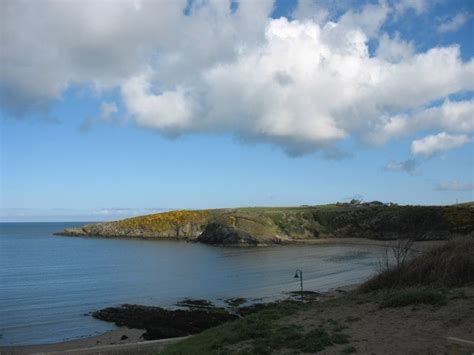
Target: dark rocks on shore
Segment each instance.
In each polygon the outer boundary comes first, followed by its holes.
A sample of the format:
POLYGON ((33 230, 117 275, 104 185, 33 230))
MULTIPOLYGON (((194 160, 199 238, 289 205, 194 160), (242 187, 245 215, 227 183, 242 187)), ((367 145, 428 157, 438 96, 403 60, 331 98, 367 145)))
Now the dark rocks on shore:
POLYGON ((236 308, 241 306, 247 302, 247 299, 240 297, 236 297, 234 298, 230 298, 225 300, 225 303, 229 305, 231 307, 236 308))
POLYGON ((215 307, 213 303, 207 300, 201 299, 196 299, 186 298, 183 300, 178 302, 176 305, 182 307, 186 307, 192 309, 196 308, 207 309, 215 309, 215 307))
POLYGON ((221 309, 210 309, 168 310, 158 307, 134 305, 125 304, 119 307, 112 307, 93 312, 92 316, 103 321, 113 322, 118 326, 124 326, 139 329, 145 329, 146 331, 142 337, 147 340, 153 340, 185 336, 198 333, 204 330, 238 318, 239 317, 221 309))
MULTIPOLYGON (((239 297, 227 299, 223 301, 231 307, 227 308, 218 308, 214 306, 212 302, 200 299, 193 299, 187 298, 177 304, 188 309, 169 310, 154 306, 149 306, 125 304, 117 307, 111 307, 96 311, 91 313, 93 317, 101 320, 115 323, 118 326, 124 326, 129 328, 142 329, 146 331, 142 336, 144 340, 153 340, 180 337, 199 333, 205 330, 219 325, 269 308, 279 303, 291 303, 295 302, 290 295, 289 299, 268 303, 256 303, 245 306, 241 304, 248 303, 247 299, 239 297)), ((319 293, 309 291, 305 291, 305 295, 319 295, 319 293)))

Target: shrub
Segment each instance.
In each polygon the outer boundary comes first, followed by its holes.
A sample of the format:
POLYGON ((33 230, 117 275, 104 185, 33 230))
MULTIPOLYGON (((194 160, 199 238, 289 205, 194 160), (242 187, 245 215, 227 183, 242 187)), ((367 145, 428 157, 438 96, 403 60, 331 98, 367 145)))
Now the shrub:
POLYGON ((466 239, 454 239, 445 243, 441 246, 434 248, 400 265, 396 265, 380 273, 362 285, 359 289, 362 293, 374 290, 421 286, 438 287, 457 287, 469 284, 474 283, 474 238, 468 238, 466 239))

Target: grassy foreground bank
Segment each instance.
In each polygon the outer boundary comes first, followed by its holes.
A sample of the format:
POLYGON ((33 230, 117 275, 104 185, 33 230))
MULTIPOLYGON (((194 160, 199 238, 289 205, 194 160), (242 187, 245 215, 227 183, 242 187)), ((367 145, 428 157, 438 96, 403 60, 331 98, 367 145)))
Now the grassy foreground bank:
POLYGON ((446 352, 446 337, 450 336, 474 341, 474 252, 474 239, 450 241, 408 261, 401 266, 385 270, 355 291, 339 296, 307 303, 283 302, 262 311, 206 331, 165 349, 162 354, 223 354, 320 353, 330 354, 353 353, 401 353, 433 354, 446 352))

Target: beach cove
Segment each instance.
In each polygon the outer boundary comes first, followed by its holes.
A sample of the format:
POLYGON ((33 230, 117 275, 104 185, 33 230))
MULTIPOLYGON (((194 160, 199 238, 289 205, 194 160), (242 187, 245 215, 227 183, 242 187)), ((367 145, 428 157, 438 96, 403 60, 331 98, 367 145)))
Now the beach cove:
POLYGON ((240 297, 261 302, 268 302, 287 297, 287 292, 299 290, 299 282, 293 278, 295 269, 300 267, 304 272, 305 289, 320 292, 346 285, 362 282, 375 273, 379 259, 385 250, 382 246, 337 244, 311 245, 293 245, 252 248, 225 248, 185 242, 89 238, 68 238, 53 236, 52 233, 63 228, 74 227, 83 223, 5 223, 1 225, 0 245, 1 258, 0 321, 1 346, 55 343, 97 335, 116 329, 115 325, 94 319, 90 315, 92 311, 125 303, 160 306, 166 308, 176 307, 176 303, 185 298, 208 299, 218 305, 228 298, 240 297))

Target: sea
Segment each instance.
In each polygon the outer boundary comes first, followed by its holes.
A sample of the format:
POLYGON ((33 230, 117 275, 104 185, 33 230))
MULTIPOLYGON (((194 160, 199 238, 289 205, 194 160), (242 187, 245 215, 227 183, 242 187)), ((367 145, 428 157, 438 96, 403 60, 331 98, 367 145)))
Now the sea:
POLYGON ((384 251, 382 247, 362 245, 298 245, 236 248, 212 246, 182 241, 175 241, 53 236, 54 232, 84 224, 83 222, 62 223, 0 223, 0 346, 54 343, 100 334, 116 328, 113 324, 94 319, 90 313, 101 308, 129 303, 175 308, 177 302, 185 298, 206 299, 218 304, 229 298, 242 297, 252 302, 266 302, 287 297, 289 292, 300 290, 300 280, 294 278, 296 268, 303 271, 303 289, 310 291, 325 291, 342 286, 363 282, 376 272, 384 251))

